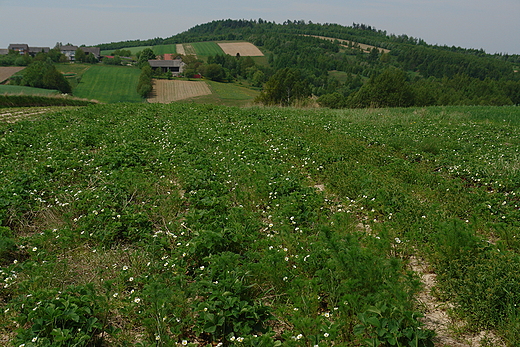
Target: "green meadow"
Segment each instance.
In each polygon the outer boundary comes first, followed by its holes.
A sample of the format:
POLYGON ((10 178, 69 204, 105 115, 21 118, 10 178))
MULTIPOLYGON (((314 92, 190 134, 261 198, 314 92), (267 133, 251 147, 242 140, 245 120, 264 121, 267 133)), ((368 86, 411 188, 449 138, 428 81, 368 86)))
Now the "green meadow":
MULTIPOLYGON (((13 123, 0 123, 0 311, 0 340, 13 346, 349 346, 432 346, 440 340, 421 320, 431 318, 422 301, 420 276, 410 265, 418 262, 437 278, 433 294, 459 324, 446 330, 462 343, 467 335, 491 330, 509 347, 520 341, 520 243, 519 239, 520 201, 520 113, 517 107, 448 107, 345 110, 270 108, 242 108, 182 103, 165 105, 121 103, 59 110, 13 123)), ((480 345, 500 345, 494 339, 480 345)))
POLYGON ((208 80, 204 80, 210 87, 212 94, 188 99, 182 102, 192 102, 200 104, 210 104, 230 106, 251 106, 255 97, 259 95, 259 92, 239 85, 235 83, 222 83, 208 80))
POLYGON ((58 94, 60 93, 56 90, 52 90, 39 88, 28 87, 24 86, 8 85, 0 85, 0 94, 12 94, 35 95, 48 95, 58 94))
POLYGON ((203 57, 214 56, 218 54, 223 55, 224 53, 220 47, 216 42, 197 42, 193 43, 189 43, 192 45, 195 50, 198 57, 203 57))
POLYGON ((167 45, 157 45, 152 47, 153 50, 155 54, 159 55, 164 54, 175 54, 177 53, 176 48, 176 44, 169 44, 167 45))
POLYGON ((136 90, 138 79, 141 71, 137 68, 100 65, 94 65, 85 72, 81 77, 81 81, 73 91, 74 96, 87 99, 96 100, 105 103, 128 102, 142 102, 142 98, 138 94, 136 90))

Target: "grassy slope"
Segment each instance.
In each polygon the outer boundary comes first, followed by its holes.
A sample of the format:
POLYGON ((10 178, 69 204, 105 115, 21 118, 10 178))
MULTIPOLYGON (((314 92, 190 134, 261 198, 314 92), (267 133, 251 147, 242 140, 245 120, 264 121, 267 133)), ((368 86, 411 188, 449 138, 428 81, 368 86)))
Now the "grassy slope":
POLYGON ((176 44, 171 44, 169 45, 161 45, 153 46, 152 48, 154 52, 158 55, 165 54, 173 54, 177 53, 176 48, 176 44))
POLYGON ((137 84, 140 73, 140 69, 134 68, 99 65, 94 65, 83 76, 80 83, 73 91, 74 95, 81 98, 92 99, 105 103, 126 102, 142 102, 142 98, 137 94, 136 89, 137 84))
MULTIPOLYGON (((367 317, 377 318, 366 309, 376 304, 401 334, 411 321, 404 310, 421 308, 410 297, 418 289, 415 279, 406 274, 406 260, 412 255, 426 257, 438 275, 440 294, 451 298, 472 329, 495 328, 513 345, 520 337, 517 303, 520 293, 518 222, 520 118, 516 107, 468 107, 329 111, 268 108, 227 108, 210 105, 98 105, 43 117, 37 121, 0 126, 8 129, 0 142, 0 207, 0 217, 13 231, 3 231, 2 282, 10 285, 1 292, 0 309, 6 313, 0 320, 3 331, 13 337, 15 319, 27 328, 40 318, 52 325, 53 308, 63 300, 91 307, 64 322, 74 327, 73 336, 88 331, 91 314, 123 330, 110 340, 120 345, 142 341, 171 345, 199 337, 206 342, 227 340, 230 345, 243 346, 230 338, 233 333, 244 338, 244 345, 260 344, 246 327, 251 327, 267 304, 274 317, 268 322, 284 345, 359 346, 362 338, 353 334, 353 327, 367 317), (213 319, 227 314, 223 329, 213 319), (81 303, 74 297, 78 290, 86 291, 81 303), (9 248, 10 240, 20 247, 9 248), (20 313, 30 316, 26 323, 20 313)), ((16 345, 32 341, 31 329, 21 329, 16 345)), ((376 331, 367 325, 365 338, 376 331)))
POLYGON ((221 83, 207 80, 205 82, 209 84, 213 94, 184 100, 183 102, 193 102, 198 103, 231 106, 250 106, 252 103, 255 97, 259 95, 259 92, 233 83, 221 83))
POLYGON ((197 56, 205 57, 210 56, 214 56, 218 54, 222 55, 224 53, 221 48, 220 48, 216 42, 197 42, 195 43, 191 43, 196 52, 197 56))
POLYGON ((0 85, 0 94, 13 94, 36 95, 46 95, 58 94, 60 93, 56 90, 52 90, 39 88, 27 87, 23 86, 5 85, 0 85))

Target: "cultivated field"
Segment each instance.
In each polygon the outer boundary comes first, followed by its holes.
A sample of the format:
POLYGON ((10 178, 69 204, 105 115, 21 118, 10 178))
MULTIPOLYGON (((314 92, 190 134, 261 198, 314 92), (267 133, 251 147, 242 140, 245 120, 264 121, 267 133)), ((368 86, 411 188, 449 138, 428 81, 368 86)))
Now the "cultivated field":
POLYGON ((112 66, 100 65, 95 65, 86 71, 77 87, 73 90, 73 94, 78 97, 107 103, 118 102, 143 102, 136 90, 138 80, 141 70, 136 68, 112 66))
POLYGON ((222 49, 218 46, 216 42, 196 42, 191 44, 196 52, 197 56, 207 57, 208 56, 214 56, 218 54, 222 55, 223 53, 222 49))
MULTIPOLYGON (((187 104, 126 104, 69 108, 14 123, 0 122, 0 344, 15 346, 214 346, 239 347, 418 346, 516 346, 520 340, 520 242, 519 238, 520 122, 518 107, 446 107, 351 110, 304 110, 285 108, 245 108, 187 104)), ((5 114, 13 122, 18 116, 5 114)))
POLYGON ((176 44, 176 51, 177 53, 182 55, 186 55, 185 48, 184 50, 184 45, 182 44, 176 44))
POLYGON ((232 56, 236 56, 238 52, 242 56, 262 56, 264 55, 256 46, 251 43, 247 42, 234 42, 232 43, 217 43, 220 47, 224 52, 224 53, 228 54, 232 56))
POLYGON ((349 47, 349 44, 353 45, 352 46, 356 45, 357 46, 366 52, 369 52, 374 48, 378 49, 381 53, 386 53, 390 52, 390 50, 370 45, 363 44, 351 41, 333 38, 321 36, 313 35, 304 35, 306 36, 310 36, 326 40, 333 41, 337 40, 345 47, 349 47))
POLYGON ((202 81, 188 81, 166 80, 154 80, 154 88, 151 96, 147 101, 151 103, 170 103, 176 101, 210 94, 212 93, 208 85, 202 81))
POLYGON ((20 71, 24 69, 26 67, 0 67, 0 83, 1 83, 5 81, 13 75, 20 71))
POLYGON ((167 45, 159 45, 153 46, 153 50, 155 54, 159 55, 164 54, 173 54, 177 53, 176 47, 178 46, 175 44, 169 44, 167 45))

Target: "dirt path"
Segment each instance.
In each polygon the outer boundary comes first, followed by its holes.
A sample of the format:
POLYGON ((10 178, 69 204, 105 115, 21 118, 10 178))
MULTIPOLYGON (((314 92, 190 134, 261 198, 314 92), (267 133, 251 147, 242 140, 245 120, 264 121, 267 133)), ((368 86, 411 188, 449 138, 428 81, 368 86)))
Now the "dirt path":
POLYGON ((177 53, 182 55, 186 55, 186 54, 183 44, 176 44, 176 49, 177 53))
POLYGON ((412 270, 420 275, 424 287, 423 291, 419 294, 417 300, 425 307, 425 316, 422 320, 427 328, 435 331, 437 335, 434 341, 436 347, 477 347, 483 345, 480 343, 486 341, 496 347, 505 347, 505 344, 495 335, 491 332, 487 331, 482 331, 476 334, 455 334, 452 328, 463 327, 464 323, 450 318, 447 311, 453 307, 451 303, 438 301, 432 294, 432 290, 436 284, 436 274, 430 271, 430 267, 427 262, 414 256, 410 258, 410 266, 412 270))

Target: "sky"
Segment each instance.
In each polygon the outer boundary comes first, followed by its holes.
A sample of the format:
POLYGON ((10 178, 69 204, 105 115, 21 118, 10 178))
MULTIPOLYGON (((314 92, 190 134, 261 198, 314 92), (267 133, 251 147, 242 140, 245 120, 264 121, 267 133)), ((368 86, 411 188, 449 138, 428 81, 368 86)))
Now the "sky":
POLYGON ((166 38, 187 30, 196 25, 220 19, 261 19, 281 23, 287 19, 311 21, 315 23, 334 23, 349 26, 353 23, 366 24, 391 34, 412 36, 433 44, 482 49, 489 53, 520 54, 520 0, 318 0, 189 0, 185 1, 171 0, 0 0, 0 48, 7 48, 10 43, 26 43, 30 46, 41 47, 54 47, 57 42, 79 45, 89 45, 139 39, 143 40, 158 37, 166 38))

